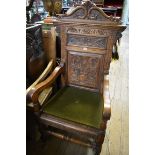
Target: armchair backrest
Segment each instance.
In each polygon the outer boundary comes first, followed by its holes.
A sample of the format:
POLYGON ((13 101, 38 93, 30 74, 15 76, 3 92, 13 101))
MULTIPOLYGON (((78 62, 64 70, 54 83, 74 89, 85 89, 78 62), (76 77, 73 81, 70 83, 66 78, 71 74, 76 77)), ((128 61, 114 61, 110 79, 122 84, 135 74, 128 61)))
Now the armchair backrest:
POLYGON ((103 91, 103 84, 104 74, 108 74, 111 60, 112 56, 112 49, 115 42, 121 37, 121 33, 126 27, 121 25, 120 21, 112 17, 107 16, 104 12, 93 3, 88 0, 84 0, 82 5, 72 9, 68 10, 67 14, 61 17, 61 57, 65 64, 65 81, 66 85, 70 85, 92 90, 93 91, 99 91, 102 95, 103 91))

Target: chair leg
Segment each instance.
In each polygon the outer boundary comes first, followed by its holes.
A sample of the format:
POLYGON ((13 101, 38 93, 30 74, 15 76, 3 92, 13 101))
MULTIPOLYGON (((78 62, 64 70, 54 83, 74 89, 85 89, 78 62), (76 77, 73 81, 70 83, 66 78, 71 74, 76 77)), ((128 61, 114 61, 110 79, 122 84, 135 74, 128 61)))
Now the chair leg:
POLYGON ((95 148, 94 146, 95 155, 100 155, 102 149, 102 145, 104 141, 105 133, 104 134, 97 137, 95 141, 95 148))
POLYGON ((48 135, 46 131, 47 131, 48 126, 43 124, 39 124, 39 131, 41 135, 41 138, 39 138, 43 141, 41 142, 46 142, 46 141, 48 137, 48 135))
POLYGON ((95 155, 100 155, 101 150, 101 146, 103 145, 99 146, 100 145, 96 146, 95 151, 95 155))

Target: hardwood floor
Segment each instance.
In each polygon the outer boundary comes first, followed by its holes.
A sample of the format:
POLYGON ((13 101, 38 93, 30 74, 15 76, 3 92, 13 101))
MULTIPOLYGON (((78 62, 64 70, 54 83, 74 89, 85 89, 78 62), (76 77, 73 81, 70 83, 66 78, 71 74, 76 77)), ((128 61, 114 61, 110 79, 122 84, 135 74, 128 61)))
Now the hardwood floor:
MULTIPOLYGON (((119 60, 117 61, 112 61, 110 71, 110 95, 112 107, 112 114, 111 119, 108 123, 108 126, 104 143, 102 147, 102 150, 101 155, 128 155, 129 153, 129 104, 128 83, 129 72, 128 65, 129 65, 128 60, 128 49, 129 51, 128 42, 129 31, 128 28, 123 32, 123 35, 119 49, 119 60)), ((28 143, 27 146, 27 155, 92 155, 94 154, 92 150, 79 145, 70 143, 71 142, 62 141, 54 137, 51 137, 46 144, 38 143, 36 144, 32 143, 28 143)))

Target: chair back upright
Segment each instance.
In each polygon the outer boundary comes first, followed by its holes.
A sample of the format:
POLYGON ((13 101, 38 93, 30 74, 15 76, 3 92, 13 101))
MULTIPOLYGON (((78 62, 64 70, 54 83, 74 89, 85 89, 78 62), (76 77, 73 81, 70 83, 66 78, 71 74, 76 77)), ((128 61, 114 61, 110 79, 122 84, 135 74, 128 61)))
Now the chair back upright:
POLYGON ((116 42, 121 36, 121 33, 126 27, 122 25, 120 21, 113 17, 106 15, 103 10, 102 10, 89 0, 83 1, 82 5, 69 9, 66 14, 60 17, 61 25, 60 24, 61 30, 61 58, 64 63, 65 61, 65 83, 66 85, 78 87, 89 90, 99 92, 103 95, 103 85, 104 75, 109 73, 109 69, 112 56, 112 52, 113 46, 116 42))

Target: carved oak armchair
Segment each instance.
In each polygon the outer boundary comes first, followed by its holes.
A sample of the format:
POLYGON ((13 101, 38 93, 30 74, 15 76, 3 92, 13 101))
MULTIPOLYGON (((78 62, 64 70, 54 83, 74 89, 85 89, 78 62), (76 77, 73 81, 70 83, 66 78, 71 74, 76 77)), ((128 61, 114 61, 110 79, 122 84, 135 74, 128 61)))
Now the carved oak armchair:
POLYGON ((42 132, 42 136, 53 135, 66 140, 93 148, 96 155, 100 154, 105 134, 107 122, 110 119, 111 111, 109 89, 109 69, 112 56, 112 47, 121 36, 121 32, 126 28, 121 23, 114 18, 107 16, 101 9, 97 7, 90 1, 83 1, 82 5, 71 10, 65 15, 60 17, 61 37, 61 62, 47 79, 37 85, 28 93, 28 97, 33 101, 35 111, 39 119, 42 130, 47 132, 42 132), (54 83, 58 76, 61 76, 62 87, 44 106, 39 106, 38 97, 41 91, 54 83), (66 135, 68 132, 73 134, 71 137, 66 135))

